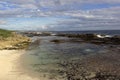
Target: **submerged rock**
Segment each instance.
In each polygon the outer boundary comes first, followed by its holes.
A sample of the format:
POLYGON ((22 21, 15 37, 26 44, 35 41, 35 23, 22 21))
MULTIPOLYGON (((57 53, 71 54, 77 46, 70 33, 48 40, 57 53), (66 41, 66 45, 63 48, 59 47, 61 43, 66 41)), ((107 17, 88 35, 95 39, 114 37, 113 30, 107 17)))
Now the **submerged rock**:
POLYGON ((67 42, 65 40, 55 39, 50 41, 56 43, 60 43, 67 42))

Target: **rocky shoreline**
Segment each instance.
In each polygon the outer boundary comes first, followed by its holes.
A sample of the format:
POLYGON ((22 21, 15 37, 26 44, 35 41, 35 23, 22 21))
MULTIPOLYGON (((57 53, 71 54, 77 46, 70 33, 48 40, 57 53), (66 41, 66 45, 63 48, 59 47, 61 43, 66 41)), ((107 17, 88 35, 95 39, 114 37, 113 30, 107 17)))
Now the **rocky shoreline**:
MULTIPOLYGON (((120 44, 120 35, 113 35, 99 34, 92 33, 86 34, 77 34, 63 33, 59 33, 45 32, 23 32, 21 33, 29 37, 38 36, 56 36, 72 38, 72 39, 67 42, 86 42, 97 44, 113 44, 117 45, 120 44)), ((59 43, 64 42, 65 42, 67 41, 61 40, 52 40, 51 42, 59 43)))
POLYGON ((116 44, 117 45, 118 44, 119 46, 120 42, 120 36, 119 35, 109 36, 111 35, 107 35, 103 34, 105 35, 99 34, 57 34, 56 36, 68 37, 69 38, 80 39, 76 41, 79 42, 80 40, 80 43, 83 39, 84 42, 88 42, 96 44, 116 44))
POLYGON ((99 54, 87 56, 81 59, 72 60, 68 60, 64 61, 59 64, 62 68, 63 66, 63 70, 59 70, 59 73, 68 79, 65 80, 119 80, 120 78, 120 61, 119 63, 120 59, 120 53, 119 55, 120 50, 119 47, 120 47, 119 45, 117 50, 115 47, 111 49, 111 50, 106 53, 99 54))

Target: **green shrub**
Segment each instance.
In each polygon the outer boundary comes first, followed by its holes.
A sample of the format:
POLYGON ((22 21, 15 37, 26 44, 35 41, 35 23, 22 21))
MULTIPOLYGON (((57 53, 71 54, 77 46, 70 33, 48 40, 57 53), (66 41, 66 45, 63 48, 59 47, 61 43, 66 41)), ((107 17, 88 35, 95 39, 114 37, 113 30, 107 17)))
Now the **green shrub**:
POLYGON ((11 36, 12 35, 12 31, 4 30, 5 29, 0 29, 0 37, 2 38, 6 38, 11 36))

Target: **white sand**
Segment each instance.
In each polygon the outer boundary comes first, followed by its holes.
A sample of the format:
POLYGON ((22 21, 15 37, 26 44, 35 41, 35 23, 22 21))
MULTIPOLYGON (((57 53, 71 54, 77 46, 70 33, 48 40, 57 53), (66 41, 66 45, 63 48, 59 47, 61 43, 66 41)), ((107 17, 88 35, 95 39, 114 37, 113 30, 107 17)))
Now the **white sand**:
POLYGON ((16 67, 18 63, 17 59, 23 54, 26 52, 23 50, 1 50, 0 53, 0 80, 46 80, 44 79, 40 78, 42 79, 33 78, 25 74, 23 74, 19 71, 17 70, 19 69, 15 69, 18 67, 16 67))

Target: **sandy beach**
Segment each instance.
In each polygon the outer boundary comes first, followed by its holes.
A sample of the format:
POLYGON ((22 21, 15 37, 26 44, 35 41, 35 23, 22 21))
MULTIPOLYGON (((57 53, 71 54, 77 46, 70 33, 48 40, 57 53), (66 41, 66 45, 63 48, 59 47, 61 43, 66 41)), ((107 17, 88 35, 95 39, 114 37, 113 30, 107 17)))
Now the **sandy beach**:
MULTIPOLYGON (((17 61, 20 56, 26 52, 23 50, 1 50, 0 53, 0 80, 41 80, 39 79, 35 79, 34 77, 34 79, 31 77, 25 74, 21 74, 23 73, 19 71, 19 68, 18 70, 16 66, 18 66, 18 61, 17 61)), ((42 80, 44 80, 43 78, 42 80)))

